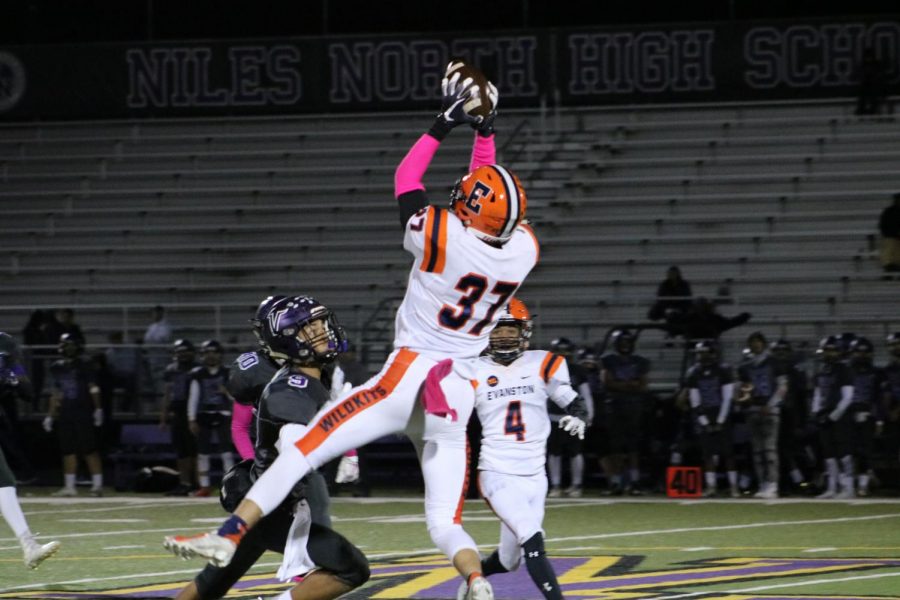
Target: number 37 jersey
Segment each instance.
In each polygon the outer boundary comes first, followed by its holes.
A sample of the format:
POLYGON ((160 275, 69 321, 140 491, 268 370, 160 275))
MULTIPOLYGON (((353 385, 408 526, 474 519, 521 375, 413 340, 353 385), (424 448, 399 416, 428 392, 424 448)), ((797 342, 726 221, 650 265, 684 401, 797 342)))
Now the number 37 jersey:
POLYGON ((446 209, 430 206, 421 210, 407 221, 403 245, 415 258, 410 274, 406 294, 396 316, 394 348, 405 347, 428 356, 458 358, 475 358, 487 347, 489 335, 505 306, 538 261, 539 249, 535 235, 527 225, 518 226, 509 240, 501 247, 492 246, 479 239, 465 227, 456 215, 446 209))
POLYGON ((570 384, 568 369, 564 357, 545 351, 525 351, 522 356, 507 366, 501 365, 484 355, 477 362, 477 379, 475 408, 482 425, 482 441, 478 469, 517 475, 532 475, 544 472, 546 442, 552 427, 547 411, 548 398, 563 409, 578 396, 570 384))

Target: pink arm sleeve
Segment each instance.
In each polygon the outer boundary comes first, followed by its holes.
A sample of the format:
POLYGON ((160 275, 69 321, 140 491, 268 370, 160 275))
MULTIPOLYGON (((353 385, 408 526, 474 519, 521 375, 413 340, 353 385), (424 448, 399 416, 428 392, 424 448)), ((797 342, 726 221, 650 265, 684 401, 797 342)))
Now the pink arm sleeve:
POLYGON ((412 147, 398 166, 395 173, 395 197, 414 190, 425 190, 422 179, 440 143, 437 139, 427 134, 423 134, 412 147))
POLYGON ((495 134, 485 138, 475 133, 473 147, 469 169, 469 172, 473 171, 479 167, 496 163, 495 134))
POLYGON ((242 459, 247 459, 254 458, 255 453, 250 437, 249 430, 252 419, 253 410, 251 406, 235 403, 234 402, 231 426, 232 441, 242 459))

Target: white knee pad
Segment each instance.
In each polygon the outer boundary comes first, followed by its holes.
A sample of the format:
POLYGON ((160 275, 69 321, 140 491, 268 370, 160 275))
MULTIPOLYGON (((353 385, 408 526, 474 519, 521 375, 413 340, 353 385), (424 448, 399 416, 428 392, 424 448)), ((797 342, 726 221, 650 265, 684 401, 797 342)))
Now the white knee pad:
POLYGON ((432 540, 437 547, 452 561, 454 556, 463 549, 470 549, 478 553, 477 546, 472 538, 463 528, 460 524, 435 524, 433 525, 429 523, 428 530, 432 540))

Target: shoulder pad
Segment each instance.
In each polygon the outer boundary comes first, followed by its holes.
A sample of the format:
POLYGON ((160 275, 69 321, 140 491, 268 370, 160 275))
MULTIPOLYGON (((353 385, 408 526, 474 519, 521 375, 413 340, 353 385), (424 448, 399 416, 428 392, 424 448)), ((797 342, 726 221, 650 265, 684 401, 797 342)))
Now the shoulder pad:
POLYGON ((284 422, 305 424, 310 421, 326 398, 317 398, 314 392, 315 388, 311 389, 310 380, 304 376, 293 374, 272 381, 267 387, 263 395, 264 414, 272 419, 284 422))

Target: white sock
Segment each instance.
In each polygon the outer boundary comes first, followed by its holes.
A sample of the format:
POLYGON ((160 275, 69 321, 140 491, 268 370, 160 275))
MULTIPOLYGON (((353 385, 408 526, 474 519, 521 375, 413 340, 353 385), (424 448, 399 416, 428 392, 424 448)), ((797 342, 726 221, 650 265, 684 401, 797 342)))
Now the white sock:
POLYGON ((859 489, 864 491, 868 491, 870 476, 867 474, 862 474, 858 476, 859 489))
POLYGON ((65 488, 73 490, 75 489, 76 475, 74 474, 64 474, 64 482, 65 488))
POLYGON ((198 454, 197 461, 198 479, 201 487, 210 487, 210 479, 209 475, 210 461, 209 455, 205 454, 198 454))
POLYGON ((839 474, 838 461, 834 458, 826 458, 825 462, 828 476, 827 489, 828 492, 832 493, 836 492, 839 474))
POLYGON ((570 466, 572 487, 578 488, 582 487, 584 467, 584 460, 583 455, 579 454, 570 459, 570 466))
POLYGON ((705 476, 706 484, 709 489, 716 489, 716 473, 712 471, 706 471, 705 476))
POLYGON ((730 487, 737 487, 737 483, 738 477, 737 471, 730 470, 732 471, 727 471, 727 475, 730 487))
POLYGON ((561 483, 562 467, 562 457, 558 455, 548 455, 548 465, 551 487, 560 487, 561 483))
POLYGON ((15 487, 9 486, 0 488, 0 512, 13 531, 14 535, 21 540, 32 536, 17 498, 15 487))
POLYGON ((630 482, 633 486, 640 484, 640 473, 638 469, 631 468, 633 469, 629 469, 629 474, 630 482))
POLYGON ((98 490, 103 488, 103 474, 101 473, 92 475, 92 489, 98 490))
POLYGON ((847 455, 841 458, 841 468, 843 475, 848 477, 853 478, 855 473, 854 460, 852 455, 847 455))
POLYGON ((227 472, 233 467, 234 463, 233 456, 231 452, 225 452, 221 454, 221 458, 223 465, 223 476, 227 472))

